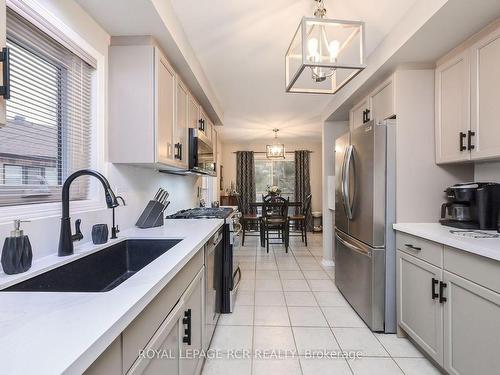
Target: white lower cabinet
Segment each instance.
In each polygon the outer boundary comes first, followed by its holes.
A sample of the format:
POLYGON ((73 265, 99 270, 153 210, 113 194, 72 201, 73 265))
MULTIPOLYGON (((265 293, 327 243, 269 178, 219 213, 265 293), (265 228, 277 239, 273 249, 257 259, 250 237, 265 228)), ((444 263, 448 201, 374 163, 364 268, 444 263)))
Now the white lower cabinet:
POLYGON ((199 251, 156 296, 116 339, 91 365, 84 373, 88 375, 92 374, 121 375, 200 375, 203 363, 200 352, 203 348, 205 324, 205 313, 204 300, 205 296, 204 257, 204 251, 199 251))
POLYGON ((500 331, 500 294, 447 271, 444 271, 443 280, 446 285, 445 292, 446 301, 443 305, 444 309, 444 367, 450 374, 463 375, 471 374, 478 375, 488 375, 497 371, 500 367, 499 345, 500 331))
POLYGON ((199 359, 199 352, 203 349, 204 313, 204 276, 203 270, 187 291, 184 297, 182 324, 182 330, 180 344, 180 374, 184 375, 200 374, 203 361, 199 359))
POLYGON ((152 375, 169 374, 176 375, 180 373, 179 368, 179 350, 181 334, 181 329, 183 310, 182 312, 183 305, 179 303, 164 321, 147 346, 126 374, 132 375, 145 374, 152 375))
POLYGON ((203 302, 204 270, 202 269, 195 278, 174 308, 158 329, 144 350, 126 374, 133 375, 162 375, 166 374, 173 375, 196 375, 200 373, 202 363, 199 359, 199 354, 202 348, 203 316, 204 318, 203 302))
POLYGON ((406 253, 398 250, 397 255, 397 265, 398 277, 397 294, 399 325, 438 363, 442 364, 443 348, 443 316, 442 307, 439 301, 439 295, 437 295, 439 288, 439 281, 442 280, 442 270, 439 268, 406 253))
MULTIPOLYGON (((444 263, 440 265, 430 263, 398 249, 397 254, 397 289, 398 325, 404 331, 438 364, 442 366, 450 375, 488 375, 496 372, 500 365, 499 345, 500 331, 500 293, 494 290, 500 269, 500 262, 444 246, 445 254, 444 263)), ((398 233, 399 240, 407 235, 398 233)))

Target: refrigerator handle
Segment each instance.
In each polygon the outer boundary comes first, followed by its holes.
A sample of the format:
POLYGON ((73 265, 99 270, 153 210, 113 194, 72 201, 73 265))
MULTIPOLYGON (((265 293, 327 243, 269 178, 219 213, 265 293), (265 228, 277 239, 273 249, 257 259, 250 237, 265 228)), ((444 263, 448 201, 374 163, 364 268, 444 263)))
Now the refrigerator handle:
POLYGON ((342 161, 341 180, 341 189, 342 201, 344 209, 346 216, 348 216, 347 202, 346 199, 346 176, 345 172, 346 172, 347 151, 344 154, 343 163, 342 161))
MULTIPOLYGON (((349 196, 350 186, 350 180, 349 180, 351 164, 353 156, 354 147, 351 144, 348 148, 346 155, 346 159, 344 171, 343 182, 344 183, 343 188, 343 193, 344 205, 346 209, 346 213, 349 220, 353 220, 353 213, 354 197, 353 199, 353 203, 351 204, 349 196)), ((353 186, 356 187, 356 184, 353 186)), ((354 194, 355 196, 355 191, 354 194)))
POLYGON ((348 241, 343 240, 336 232, 335 236, 338 241, 343 245, 353 251, 357 252, 366 256, 371 257, 371 253, 370 251, 359 247, 347 242, 348 241))

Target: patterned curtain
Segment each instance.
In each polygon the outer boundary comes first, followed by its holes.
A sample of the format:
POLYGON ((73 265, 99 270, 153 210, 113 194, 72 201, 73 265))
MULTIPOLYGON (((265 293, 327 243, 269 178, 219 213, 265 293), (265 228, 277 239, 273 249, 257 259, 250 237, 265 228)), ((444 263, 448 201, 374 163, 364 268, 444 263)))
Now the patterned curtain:
MULTIPOLYGON (((296 150, 295 153, 295 201, 305 202, 306 197, 311 193, 310 180, 310 151, 304 150, 296 150)), ((313 227, 311 208, 306 214, 307 231, 311 231, 313 227)), ((296 209, 296 213, 300 212, 301 208, 297 207, 296 209)))
POLYGON ((255 177, 254 154, 252 151, 238 151, 236 154, 236 189, 239 194, 240 209, 246 214, 255 213, 257 208, 250 206, 250 203, 255 201, 256 197, 255 182, 255 177))

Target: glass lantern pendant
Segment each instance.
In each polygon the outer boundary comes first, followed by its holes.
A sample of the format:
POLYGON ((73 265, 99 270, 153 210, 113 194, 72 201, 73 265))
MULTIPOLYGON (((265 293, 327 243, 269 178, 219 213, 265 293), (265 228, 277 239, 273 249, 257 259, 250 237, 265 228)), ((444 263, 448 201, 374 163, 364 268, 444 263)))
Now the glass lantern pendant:
POLYGON ((326 9, 322 0, 314 0, 317 5, 313 17, 303 17, 288 49, 286 55, 286 92, 299 93, 321 93, 334 94, 344 86, 365 68, 364 57, 364 22, 330 19, 326 18, 326 9))
POLYGON ((271 145, 267 145, 266 148, 266 157, 269 159, 285 159, 285 145, 281 143, 278 142, 277 135, 279 129, 273 129, 274 134, 275 132, 275 137, 273 142, 271 145))

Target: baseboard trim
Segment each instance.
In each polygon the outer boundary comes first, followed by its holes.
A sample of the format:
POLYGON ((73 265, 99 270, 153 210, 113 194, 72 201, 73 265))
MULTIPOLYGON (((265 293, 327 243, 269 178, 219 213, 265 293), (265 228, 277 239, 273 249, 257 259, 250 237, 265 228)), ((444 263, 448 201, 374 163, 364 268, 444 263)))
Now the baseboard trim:
POLYGON ((321 264, 325 267, 333 267, 335 266, 335 262, 332 260, 328 260, 324 258, 323 258, 321 262, 321 264))

